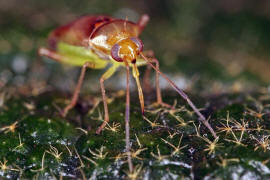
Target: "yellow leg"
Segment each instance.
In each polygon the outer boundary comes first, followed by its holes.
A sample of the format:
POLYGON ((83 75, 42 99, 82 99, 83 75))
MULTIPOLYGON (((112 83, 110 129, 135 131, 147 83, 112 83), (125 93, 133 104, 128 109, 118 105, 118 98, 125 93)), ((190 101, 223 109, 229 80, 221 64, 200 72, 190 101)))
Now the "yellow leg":
POLYGON ((109 78, 114 74, 118 67, 118 65, 114 65, 108 69, 102 76, 100 79, 100 83, 102 95, 104 107, 104 112, 105 114, 104 121, 101 126, 97 129, 96 134, 100 134, 101 130, 102 131, 109 121, 109 116, 108 107, 106 99, 106 95, 104 85, 104 81, 109 78))
POLYGON ((139 99, 140 101, 142 114, 144 114, 144 98, 142 90, 140 83, 139 76, 140 75, 137 67, 136 64, 133 64, 133 77, 135 78, 138 90, 139 99))

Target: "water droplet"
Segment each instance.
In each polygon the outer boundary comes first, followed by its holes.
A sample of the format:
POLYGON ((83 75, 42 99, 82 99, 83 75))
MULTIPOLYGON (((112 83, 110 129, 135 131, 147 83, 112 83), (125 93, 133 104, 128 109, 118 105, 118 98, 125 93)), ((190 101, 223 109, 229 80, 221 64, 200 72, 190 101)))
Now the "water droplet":
POLYGON ((28 66, 27 62, 26 57, 19 55, 17 56, 15 56, 12 63, 12 69, 17 73, 24 73, 26 70, 28 66))

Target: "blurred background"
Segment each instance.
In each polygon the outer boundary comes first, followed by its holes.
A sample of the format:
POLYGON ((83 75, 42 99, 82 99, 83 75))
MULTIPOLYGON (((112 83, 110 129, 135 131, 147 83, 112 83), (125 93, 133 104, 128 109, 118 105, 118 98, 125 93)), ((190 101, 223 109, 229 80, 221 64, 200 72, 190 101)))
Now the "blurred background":
MULTIPOLYGON (((170 76, 181 88, 194 93, 200 92, 205 95, 258 90, 261 86, 267 89, 270 82, 270 1, 266 0, 255 1, 249 0, 222 0, 218 1, 212 0, 207 1, 197 0, 138 0, 134 1, 118 0, 82 0, 78 1, 56 0, 37 1, 33 0, 1 0, 0 5, 0 88, 7 86, 14 86, 21 92, 27 94, 29 90, 35 90, 37 94, 50 87, 63 91, 70 92, 76 84, 80 69, 61 64, 37 55, 37 47, 47 46, 47 36, 50 31, 57 27, 86 14, 106 14, 114 17, 125 18, 135 21, 144 13, 148 14, 151 19, 141 37, 145 45, 145 49, 152 49, 161 63, 161 70, 170 76)), ((100 70, 88 70, 84 90, 99 91, 99 78, 104 71, 100 70)), ((125 87, 125 81, 124 70, 120 70, 111 80, 106 81, 106 87, 112 89, 119 89, 125 87)), ((167 84, 161 79, 162 88, 167 88, 167 84)), ((142 75, 145 68, 141 68, 142 75)))

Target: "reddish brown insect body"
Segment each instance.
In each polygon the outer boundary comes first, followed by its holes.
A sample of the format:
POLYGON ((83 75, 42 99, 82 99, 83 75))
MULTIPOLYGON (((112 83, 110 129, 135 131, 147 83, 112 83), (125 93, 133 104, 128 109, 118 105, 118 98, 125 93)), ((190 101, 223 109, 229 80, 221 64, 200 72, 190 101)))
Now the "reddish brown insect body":
POLYGON ((50 33, 48 40, 49 47, 53 49, 57 49, 56 48, 58 41, 62 41, 68 44, 79 46, 88 46, 88 40, 93 31, 97 28, 105 23, 109 22, 113 20, 114 19, 108 16, 84 16, 68 24, 59 27, 50 33))
POLYGON ((156 86, 157 104, 168 107, 171 107, 163 102, 159 86, 159 75, 162 75, 168 82, 187 102, 199 117, 206 127, 210 130, 214 137, 217 137, 210 125, 185 93, 179 88, 164 74, 159 69, 159 64, 156 58, 153 57, 153 54, 147 57, 143 52, 143 43, 138 37, 146 25, 149 19, 148 15, 143 15, 137 23, 126 20, 116 19, 106 16, 84 16, 68 24, 55 29, 49 36, 49 49, 40 47, 39 52, 40 55, 49 57, 54 60, 78 66, 82 66, 81 74, 70 104, 60 113, 65 116, 71 108, 73 108, 76 103, 85 73, 86 68, 98 69, 102 69, 106 67, 110 64, 111 66, 102 76, 100 79, 100 83, 104 107, 104 113, 105 115, 103 124, 98 129, 96 133, 100 133, 109 122, 109 115, 106 98, 104 85, 104 81, 112 76, 119 67, 123 66, 126 68, 127 78, 125 123, 126 135, 126 150, 128 155, 129 168, 131 172, 133 168, 131 162, 129 136, 129 98, 129 69, 132 67, 134 77, 137 85, 142 112, 144 112, 144 100, 139 78, 139 73, 137 66, 147 65, 156 70, 156 86))
POLYGON ((88 47, 89 46, 100 58, 109 60, 111 56, 116 60, 120 62, 124 61, 123 59, 130 60, 128 61, 136 60, 136 56, 143 50, 143 45, 141 41, 137 38, 142 30, 140 26, 132 22, 123 20, 116 19, 106 16, 84 16, 66 25, 60 27, 53 31, 49 36, 49 40, 48 40, 50 48, 55 49, 58 42, 60 41, 71 45, 88 47), (120 57, 119 54, 122 54, 123 57, 120 57))

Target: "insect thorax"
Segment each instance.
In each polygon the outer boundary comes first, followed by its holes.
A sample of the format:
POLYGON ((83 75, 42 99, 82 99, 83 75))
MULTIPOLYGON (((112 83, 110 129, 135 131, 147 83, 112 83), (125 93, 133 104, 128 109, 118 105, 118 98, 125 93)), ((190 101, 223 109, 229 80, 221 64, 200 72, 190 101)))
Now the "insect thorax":
POLYGON ((90 37, 89 41, 89 45, 92 51, 93 50, 100 58, 104 59, 108 59, 108 60, 112 59, 111 54, 111 48, 117 43, 124 39, 132 37, 137 37, 139 33, 139 31, 137 25, 132 22, 123 20, 116 20, 105 24, 99 27, 94 31, 90 37))

